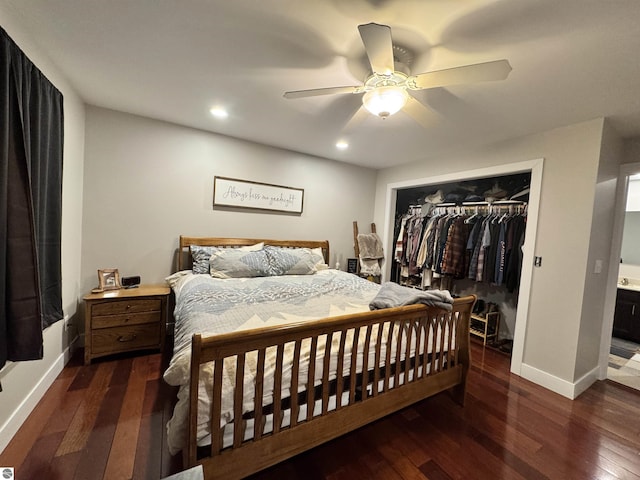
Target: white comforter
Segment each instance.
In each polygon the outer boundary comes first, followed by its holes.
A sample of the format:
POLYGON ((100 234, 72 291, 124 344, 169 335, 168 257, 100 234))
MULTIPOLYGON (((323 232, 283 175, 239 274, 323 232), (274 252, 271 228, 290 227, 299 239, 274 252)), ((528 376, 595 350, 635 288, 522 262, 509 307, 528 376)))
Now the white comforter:
MULTIPOLYGON (((215 334, 367 311, 380 286, 350 274, 334 270, 324 270, 311 275, 233 279, 216 279, 206 275, 194 275, 189 272, 180 272, 168 278, 176 295, 174 355, 163 377, 171 385, 180 386, 177 404, 172 418, 167 424, 169 448, 172 454, 178 453, 185 445, 188 408, 188 392, 191 338, 194 333, 215 334)), ((198 438, 200 444, 206 444, 209 435, 208 420, 213 365, 202 366, 199 393, 198 438)), ((235 375, 235 362, 226 361, 223 379, 222 426, 233 421, 233 383, 235 375)), ((253 410, 256 355, 247 355, 245 368, 244 411, 253 410)), ((270 373, 275 369, 275 348, 267 351, 263 404, 272 403, 273 387, 270 373)), ((309 342, 302 345, 299 379, 300 391, 305 390, 307 374, 309 342)), ((284 363, 282 398, 289 396, 291 366, 284 363)), ((318 357, 315 376, 318 383, 322 377, 322 354, 324 350, 324 338, 318 341, 318 357)), ((293 345, 285 347, 285 359, 292 356, 293 345)), ((336 361, 333 358, 330 370, 335 377, 336 361)), ((351 341, 348 337, 346 344, 348 356, 351 341)), ((349 365, 347 357, 345 361, 345 371, 349 365)), ((339 342, 339 338, 334 338, 333 343, 339 342)))

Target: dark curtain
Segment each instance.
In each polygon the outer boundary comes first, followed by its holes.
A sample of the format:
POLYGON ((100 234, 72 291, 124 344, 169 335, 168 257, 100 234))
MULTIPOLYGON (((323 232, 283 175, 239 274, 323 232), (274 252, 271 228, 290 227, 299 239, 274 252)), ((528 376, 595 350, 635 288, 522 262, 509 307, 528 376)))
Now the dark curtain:
POLYGON ((61 291, 61 251, 63 100, 62 95, 31 62, 0 27, 0 307, 0 368, 7 360, 16 361, 39 359, 43 356, 42 329, 63 318, 61 291))

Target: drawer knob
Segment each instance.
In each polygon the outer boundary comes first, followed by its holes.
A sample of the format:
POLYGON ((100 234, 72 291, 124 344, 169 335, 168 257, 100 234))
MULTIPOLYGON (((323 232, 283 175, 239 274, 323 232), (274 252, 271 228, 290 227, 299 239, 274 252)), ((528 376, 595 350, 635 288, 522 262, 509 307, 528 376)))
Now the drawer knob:
POLYGON ((123 342, 121 343, 133 341, 137 336, 136 334, 132 334, 125 336, 121 336, 118 338, 118 342, 123 342))

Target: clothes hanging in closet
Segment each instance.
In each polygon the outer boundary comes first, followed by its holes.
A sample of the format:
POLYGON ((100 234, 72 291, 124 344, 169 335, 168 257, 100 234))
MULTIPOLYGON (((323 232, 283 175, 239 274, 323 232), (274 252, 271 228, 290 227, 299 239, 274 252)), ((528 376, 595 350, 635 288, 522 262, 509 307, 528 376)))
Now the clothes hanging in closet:
POLYGON ((526 222, 526 214, 501 211, 469 215, 457 207, 452 209, 435 209, 432 215, 423 217, 413 209, 400 218, 396 243, 395 259, 400 268, 400 283, 419 284, 424 288, 431 286, 433 280, 444 276, 458 279, 465 278, 498 286, 505 285, 511 293, 518 288, 522 261, 522 251, 526 222))

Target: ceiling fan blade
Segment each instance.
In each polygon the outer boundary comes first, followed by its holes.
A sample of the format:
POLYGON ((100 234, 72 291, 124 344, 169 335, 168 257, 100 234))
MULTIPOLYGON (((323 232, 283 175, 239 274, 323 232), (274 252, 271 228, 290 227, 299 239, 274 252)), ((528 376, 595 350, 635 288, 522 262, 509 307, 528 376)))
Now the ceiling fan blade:
POLYGON ((506 79, 512 68, 507 60, 498 60, 489 62, 458 67, 419 74, 411 76, 407 79, 407 85, 409 89, 416 90, 479 82, 487 81, 502 80, 506 79))
POLYGON ((395 70, 393 53, 393 47, 390 26, 373 23, 359 25, 358 28, 373 72, 377 74, 386 75, 390 74, 395 70))
POLYGON ((347 134, 351 132, 363 122, 370 114, 363 106, 359 106, 350 118, 346 123, 342 129, 342 133, 347 134))
POLYGON ((294 91, 285 92, 283 96, 288 99, 292 99, 326 95, 335 94, 358 93, 363 90, 361 86, 344 86, 342 87, 333 87, 314 89, 294 91))
POLYGON ((423 105, 422 103, 411 96, 409 98, 403 109, 403 111, 419 124, 425 128, 433 128, 435 121, 435 117, 432 111, 423 105))

